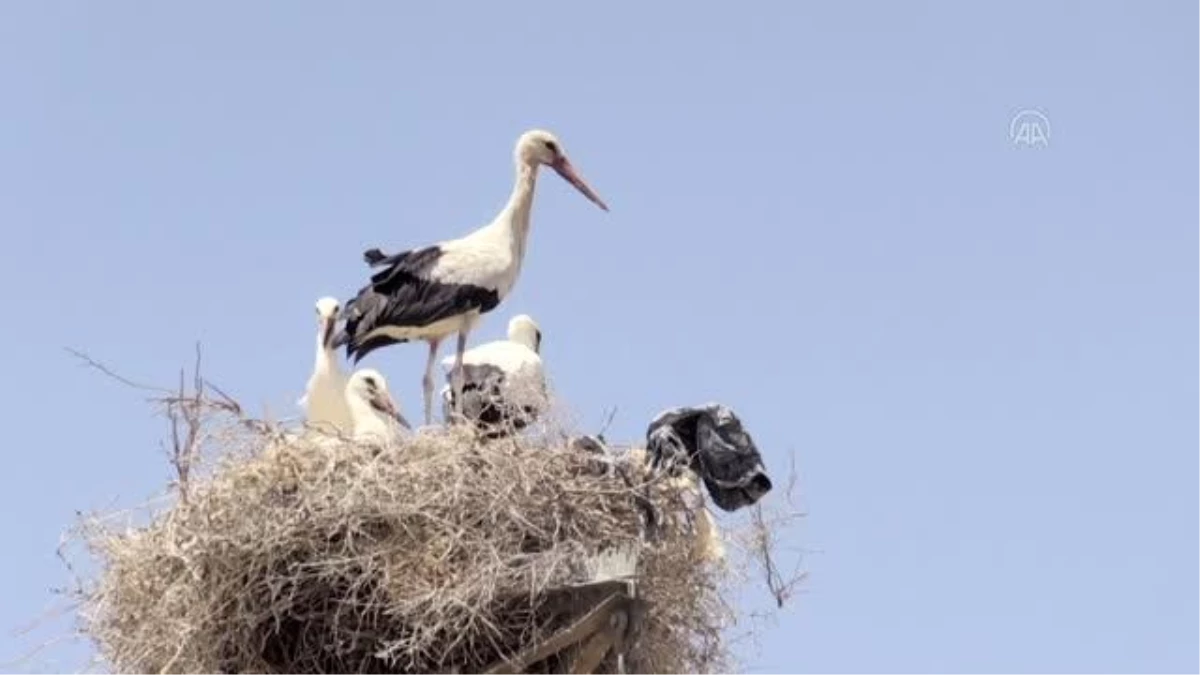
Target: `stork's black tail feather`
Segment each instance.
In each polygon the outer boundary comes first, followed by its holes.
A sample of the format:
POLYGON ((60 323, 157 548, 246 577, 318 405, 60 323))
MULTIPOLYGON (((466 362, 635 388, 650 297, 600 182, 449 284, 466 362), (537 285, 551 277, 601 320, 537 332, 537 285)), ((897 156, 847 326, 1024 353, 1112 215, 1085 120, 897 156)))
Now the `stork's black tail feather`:
POLYGON ((355 364, 372 351, 391 345, 405 343, 409 341, 408 339, 398 339, 385 335, 377 334, 368 337, 360 341, 349 340, 345 343, 347 358, 355 364))

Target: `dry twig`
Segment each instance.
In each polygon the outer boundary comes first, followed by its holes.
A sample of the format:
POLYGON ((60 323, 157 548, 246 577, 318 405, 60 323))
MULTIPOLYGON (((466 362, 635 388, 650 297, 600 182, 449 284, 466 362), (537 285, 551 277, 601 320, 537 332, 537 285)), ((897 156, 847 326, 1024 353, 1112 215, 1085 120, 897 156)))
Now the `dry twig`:
POLYGON ((794 455, 792 454, 787 486, 782 492, 786 506, 773 516, 768 516, 762 502, 755 504, 751 510, 751 549, 754 557, 764 573, 766 586, 776 602, 777 607, 782 608, 794 591, 807 577, 802 568, 802 560, 798 555, 795 564, 790 573, 785 575, 780 570, 775 558, 779 548, 776 541, 776 532, 787 527, 797 520, 803 517, 803 513, 794 507, 794 495, 797 483, 797 474, 794 455))

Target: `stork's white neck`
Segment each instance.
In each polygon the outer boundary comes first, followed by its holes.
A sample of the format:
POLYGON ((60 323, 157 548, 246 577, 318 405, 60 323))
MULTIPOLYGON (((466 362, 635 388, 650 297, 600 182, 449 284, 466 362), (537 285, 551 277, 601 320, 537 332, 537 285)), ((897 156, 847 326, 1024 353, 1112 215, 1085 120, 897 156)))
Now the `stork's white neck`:
POLYGON ((526 250, 527 239, 531 223, 531 213, 536 185, 538 166, 518 159, 516 163, 516 173, 514 185, 507 203, 494 224, 507 230, 504 234, 509 237, 512 245, 512 251, 517 268, 519 269, 526 250))
POLYGON ((509 341, 525 346, 530 350, 536 353, 539 351, 538 336, 535 328, 527 323, 519 323, 514 326, 510 326, 508 337, 509 341))
POLYGON ((318 328, 316 339, 316 343, 314 372, 328 372, 337 370, 337 361, 333 352, 333 348, 326 344, 324 339, 326 332, 326 327, 323 325, 318 328))

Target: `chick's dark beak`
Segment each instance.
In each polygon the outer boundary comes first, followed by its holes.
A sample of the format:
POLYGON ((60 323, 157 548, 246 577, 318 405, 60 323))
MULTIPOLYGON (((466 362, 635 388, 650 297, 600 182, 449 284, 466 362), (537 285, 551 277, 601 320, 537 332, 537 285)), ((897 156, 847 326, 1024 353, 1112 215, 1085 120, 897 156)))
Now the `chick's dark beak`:
POLYGON ((397 421, 402 426, 407 429, 412 429, 409 423, 404 417, 396 408, 390 396, 383 392, 375 392, 370 399, 370 403, 373 408, 397 421))
POLYGON ((323 322, 322 337, 322 343, 327 348, 333 348, 333 343, 335 334, 335 330, 337 322, 337 315, 335 314, 324 318, 323 322))

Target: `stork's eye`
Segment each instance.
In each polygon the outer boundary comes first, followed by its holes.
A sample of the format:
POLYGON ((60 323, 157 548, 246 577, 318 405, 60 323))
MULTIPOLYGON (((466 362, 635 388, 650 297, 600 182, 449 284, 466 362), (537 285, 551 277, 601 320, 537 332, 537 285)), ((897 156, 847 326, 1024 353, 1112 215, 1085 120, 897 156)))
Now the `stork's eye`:
POLYGON ((546 141, 545 144, 547 149, 553 154, 557 155, 559 151, 558 147, 556 143, 552 141, 546 141))

